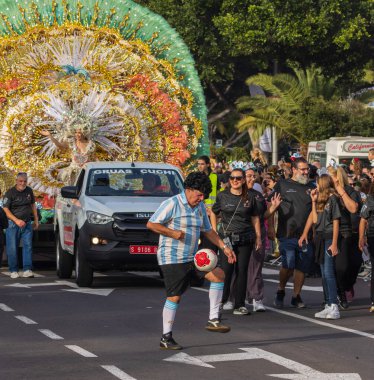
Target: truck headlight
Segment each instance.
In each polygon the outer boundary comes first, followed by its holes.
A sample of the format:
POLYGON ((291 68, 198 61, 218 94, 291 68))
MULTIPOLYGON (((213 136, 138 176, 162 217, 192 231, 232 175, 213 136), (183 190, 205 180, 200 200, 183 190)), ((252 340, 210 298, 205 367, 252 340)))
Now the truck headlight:
POLYGON ((87 211, 87 219, 90 224, 106 224, 113 221, 114 219, 110 216, 109 216, 92 211, 87 211))

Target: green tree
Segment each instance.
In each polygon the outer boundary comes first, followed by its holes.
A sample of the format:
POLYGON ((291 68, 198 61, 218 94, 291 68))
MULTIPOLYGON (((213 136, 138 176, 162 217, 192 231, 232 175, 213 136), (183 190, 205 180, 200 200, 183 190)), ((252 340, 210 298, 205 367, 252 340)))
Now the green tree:
POLYGON ((350 82, 360 74, 373 55, 374 15, 374 2, 365 0, 335 0, 325 1, 305 0, 301 1, 287 0, 222 0, 221 14, 214 18, 214 23, 231 48, 230 53, 235 56, 254 56, 265 62, 277 60, 282 63, 289 61, 296 62, 305 68, 315 64, 323 69, 324 73, 330 76, 338 77, 350 82))
POLYGON ((278 74, 274 76, 263 74, 258 74, 247 79, 246 84, 261 86, 268 96, 257 96, 253 97, 247 96, 239 98, 237 102, 238 111, 247 111, 237 125, 239 131, 247 130, 254 144, 267 127, 276 127, 281 134, 286 134, 301 142, 306 142, 304 133, 302 132, 303 118, 302 108, 309 98, 314 98, 324 100, 329 100, 336 96, 336 88, 332 79, 325 78, 318 69, 312 68, 306 70, 294 69, 294 75, 286 74, 278 74))
POLYGON ((242 142, 245 136, 233 128, 236 119, 240 116, 233 101, 248 91, 244 84, 246 78, 259 72, 269 72, 277 62, 286 72, 290 64, 304 69, 314 64, 321 69, 326 76, 338 78, 346 90, 354 91, 363 69, 373 56, 374 14, 372 0, 334 0, 324 1, 306 0, 302 1, 288 0, 134 0, 163 16, 179 33, 189 47, 195 59, 198 72, 204 85, 207 100, 209 127, 211 140, 216 133, 226 137, 225 146, 242 142))
POLYGON ((241 134, 236 130, 235 125, 239 115, 232 100, 240 96, 245 78, 257 71, 255 67, 241 57, 232 56, 229 52, 229 47, 213 23, 214 17, 220 15, 222 0, 135 0, 140 4, 161 15, 177 30, 189 47, 195 59, 197 69, 204 86, 207 102, 210 140, 214 141, 214 136, 224 137, 225 146, 230 146, 237 143, 247 144, 246 134, 241 134))
POLYGON ((347 136, 349 135, 372 136, 374 127, 374 110, 365 106, 363 103, 354 100, 334 101, 325 102, 321 99, 311 98, 303 104, 301 111, 301 116, 303 123, 300 128, 300 132, 304 135, 306 141, 316 141, 326 139, 332 136, 347 136))
POLYGON ((196 61, 201 80, 206 84, 232 80, 234 72, 234 62, 236 58, 230 57, 228 53, 228 48, 213 23, 212 19, 220 14, 220 8, 222 0, 190 0, 186 1, 182 0, 137 0, 137 2, 162 16, 168 21, 170 25, 176 29, 190 49, 196 61))

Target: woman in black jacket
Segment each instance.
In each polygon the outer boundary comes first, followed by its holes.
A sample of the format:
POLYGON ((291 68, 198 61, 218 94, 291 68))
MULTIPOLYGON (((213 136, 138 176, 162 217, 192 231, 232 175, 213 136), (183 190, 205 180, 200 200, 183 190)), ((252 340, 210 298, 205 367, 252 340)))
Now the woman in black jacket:
POLYGON ((249 196, 246 184, 244 171, 241 169, 234 169, 231 173, 229 180, 230 184, 230 188, 222 192, 218 193, 216 201, 212 208, 211 220, 213 229, 217 232, 217 216, 221 215, 221 225, 218 232, 221 238, 226 240, 227 244, 231 244, 237 256, 237 262, 231 265, 223 255, 221 264, 225 274, 225 281, 222 302, 227 302, 229 298, 233 274, 235 269, 236 279, 234 315, 246 315, 250 313, 245 306, 245 301, 247 282, 248 265, 254 243, 257 250, 261 248, 261 234, 259 218, 254 198, 249 196))

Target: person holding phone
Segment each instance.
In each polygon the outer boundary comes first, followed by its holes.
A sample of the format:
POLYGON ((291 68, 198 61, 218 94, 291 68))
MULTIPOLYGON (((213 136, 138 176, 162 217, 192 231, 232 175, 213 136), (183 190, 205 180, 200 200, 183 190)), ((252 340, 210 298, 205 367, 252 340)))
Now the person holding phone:
POLYGON ((322 174, 317 181, 317 189, 312 190, 310 194, 312 201, 312 210, 309 216, 303 233, 299 240, 299 246, 302 247, 303 243, 308 241, 308 233, 313 224, 315 225, 315 236, 314 240, 315 246, 315 254, 316 262, 320 264, 325 298, 325 308, 321 311, 315 314, 315 318, 330 319, 340 319, 340 314, 338 304, 337 286, 335 272, 335 258, 339 253, 338 247, 339 229, 341 214, 339 198, 336 192, 332 178, 326 174, 322 174))

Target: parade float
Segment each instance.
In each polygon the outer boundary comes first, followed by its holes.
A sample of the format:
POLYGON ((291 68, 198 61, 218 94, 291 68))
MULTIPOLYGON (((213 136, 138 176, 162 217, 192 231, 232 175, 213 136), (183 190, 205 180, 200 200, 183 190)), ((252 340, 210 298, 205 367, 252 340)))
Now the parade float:
MULTIPOLYGON (((99 1, 95 0, 0 0, 0 187, 3 192, 13 184, 16 172, 28 172, 30 185, 36 193, 42 222, 50 223, 53 219, 53 201, 62 186, 73 182, 79 169, 88 161, 142 161, 163 162, 182 167, 194 156, 209 153, 205 99, 194 62, 184 42, 163 18, 130 0, 99 1)), ((36 235, 37 241, 49 241, 50 246, 54 237, 45 224, 36 235)))
POLYGON ((203 91, 189 50, 173 28, 162 18, 130 0, 93 1, 53 0, 0 0, 0 107, 1 129, 0 155, 3 172, 28 172, 31 187, 38 192, 55 195, 60 187, 73 181, 75 172, 88 161, 96 160, 149 161, 170 163, 182 167, 191 156, 208 153, 206 106, 203 91), (78 147, 77 132, 83 135, 86 143, 83 150, 78 147))

